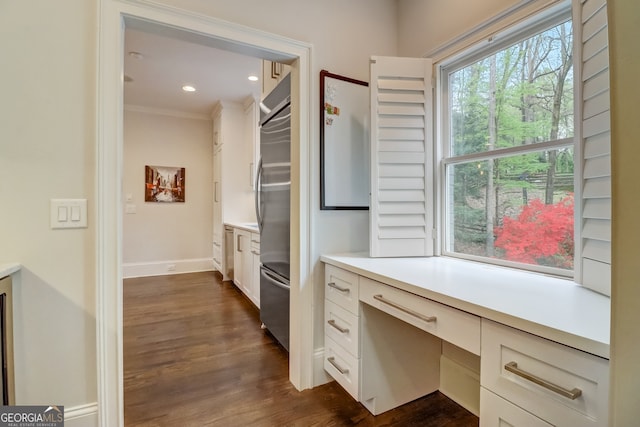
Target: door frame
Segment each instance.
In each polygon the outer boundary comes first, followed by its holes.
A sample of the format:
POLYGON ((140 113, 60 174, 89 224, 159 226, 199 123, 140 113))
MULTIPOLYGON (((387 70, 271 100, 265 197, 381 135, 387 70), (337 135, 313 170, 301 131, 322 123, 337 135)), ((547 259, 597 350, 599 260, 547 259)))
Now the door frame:
POLYGON ((289 372, 290 380, 299 391, 313 386, 313 296, 311 266, 311 181, 312 159, 311 146, 313 125, 312 114, 312 48, 309 44, 233 23, 144 0, 99 0, 98 19, 99 28, 97 44, 98 54, 96 153, 96 182, 94 207, 96 211, 96 309, 97 373, 99 420, 101 426, 124 425, 123 379, 122 268, 122 238, 123 121, 124 31, 128 20, 157 24, 175 30, 183 30, 198 36, 225 43, 232 48, 268 59, 289 59, 292 66, 291 237, 291 264, 290 345, 289 372))

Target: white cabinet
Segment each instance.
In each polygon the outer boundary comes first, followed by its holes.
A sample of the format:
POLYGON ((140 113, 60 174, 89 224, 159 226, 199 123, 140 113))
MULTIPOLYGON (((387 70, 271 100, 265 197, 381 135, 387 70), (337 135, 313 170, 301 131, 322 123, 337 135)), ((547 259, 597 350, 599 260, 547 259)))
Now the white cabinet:
POLYGON ((247 273, 250 272, 252 261, 250 246, 251 233, 247 231, 238 228, 234 228, 234 282, 239 289, 243 291, 243 293, 248 294, 248 284, 252 278, 252 276, 247 277, 247 273))
POLYGON ((213 260, 214 267, 223 273, 223 280, 229 280, 228 270, 232 266, 227 266, 224 255, 224 223, 237 220, 255 222, 255 213, 253 192, 249 182, 249 153, 253 150, 252 146, 248 146, 245 136, 245 110, 242 104, 229 102, 219 103, 212 110, 213 160, 213 260), (245 164, 248 166, 240 168, 239 164, 245 164))
POLYGON ((343 270, 330 265, 325 265, 325 340, 324 368, 354 399, 359 400, 360 382, 360 352, 358 335, 359 327, 358 288, 358 276, 354 273, 343 270))
POLYGON ((259 233, 249 231, 245 229, 234 227, 234 276, 233 280, 237 287, 259 308, 260 304, 260 237, 259 233))
POLYGON ((221 172, 222 167, 221 158, 222 156, 220 148, 215 146, 216 130, 214 124, 214 146, 213 169, 213 260, 214 268, 224 274, 222 279, 227 281, 228 277, 224 277, 226 271, 223 267, 225 263, 224 256, 224 229, 222 215, 222 200, 221 183, 222 179, 221 172))
MULTIPOLYGON (((496 420, 496 415, 485 416, 482 408, 491 408, 490 414, 496 411, 491 404, 482 400, 487 398, 493 402, 493 394, 553 425, 572 427, 599 426, 606 426, 608 420, 609 364, 607 360, 483 318, 482 325, 481 383, 483 390, 481 396, 481 426, 486 427, 502 425, 488 420, 496 420)), ((534 424, 522 423, 517 425, 528 426, 534 424)))
MULTIPOLYGON (((330 265, 325 265, 325 344, 324 369, 353 397, 364 405, 372 414, 376 415, 437 390, 439 385, 439 364, 441 349, 440 339, 391 316, 370 305, 369 295, 387 294, 388 286, 357 275, 353 273, 330 265)), ((413 294, 412 298, 423 299, 413 294)))
POLYGON ((257 101, 252 98, 248 98, 244 105, 244 141, 246 153, 244 162, 246 173, 246 181, 247 185, 250 190, 255 190, 255 176, 259 159, 259 110, 257 101))
POLYGON ((551 427, 552 425, 529 413, 504 399, 481 387, 480 396, 481 406, 480 410, 482 415, 480 419, 480 427, 551 427))
MULTIPOLYGON (((454 305, 447 305, 395 286, 393 279, 381 282, 359 274, 362 268, 351 270, 342 263, 337 265, 325 264, 325 306, 324 327, 325 343, 324 366, 326 372, 375 415, 442 388, 447 366, 441 362, 447 360, 443 347, 450 348, 474 358, 480 357, 480 381, 468 382, 475 400, 468 402, 474 408, 480 407, 480 427, 516 426, 523 427, 564 426, 569 427, 606 426, 608 421, 609 361, 604 358, 465 311, 454 305)), ((390 276, 376 275, 376 279, 390 276)), ((459 403, 467 408, 462 398, 459 403)))

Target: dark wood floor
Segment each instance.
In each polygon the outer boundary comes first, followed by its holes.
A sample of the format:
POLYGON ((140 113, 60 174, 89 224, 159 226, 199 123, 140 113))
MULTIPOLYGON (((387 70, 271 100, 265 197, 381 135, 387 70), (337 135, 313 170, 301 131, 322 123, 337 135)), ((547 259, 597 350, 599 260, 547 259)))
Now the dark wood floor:
POLYGON ((126 426, 420 426, 464 427, 478 425, 477 418, 438 392, 378 416, 374 417, 334 382, 299 393, 288 380, 288 354, 261 329, 258 311, 230 282, 222 282, 216 273, 194 273, 190 274, 131 279, 124 282, 124 393, 126 426))

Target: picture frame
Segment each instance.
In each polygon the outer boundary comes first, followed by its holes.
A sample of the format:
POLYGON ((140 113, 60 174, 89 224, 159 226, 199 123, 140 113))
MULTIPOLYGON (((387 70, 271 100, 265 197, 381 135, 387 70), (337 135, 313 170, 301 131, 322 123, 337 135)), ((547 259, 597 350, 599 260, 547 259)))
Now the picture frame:
POLYGON ((170 203, 185 203, 185 191, 186 187, 185 176, 186 171, 184 167, 166 166, 155 166, 145 165, 145 202, 170 203))

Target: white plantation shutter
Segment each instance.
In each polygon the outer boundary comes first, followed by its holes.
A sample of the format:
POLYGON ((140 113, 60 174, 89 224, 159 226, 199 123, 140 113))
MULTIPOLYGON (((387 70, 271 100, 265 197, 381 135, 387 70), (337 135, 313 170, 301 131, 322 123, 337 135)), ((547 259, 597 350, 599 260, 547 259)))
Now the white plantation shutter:
POLYGON ((433 151, 432 79, 432 60, 417 58, 373 57, 371 61, 371 193, 370 216, 370 257, 431 256, 434 252, 433 228, 434 224, 433 151))
POLYGON ((584 286, 610 296, 611 280, 611 192, 610 122, 608 41, 606 0, 579 0, 578 20, 576 27, 581 25, 581 30, 578 56, 582 66, 579 72, 579 91, 582 95, 581 114, 577 121, 581 126, 579 133, 583 161, 582 178, 582 205, 580 234, 582 246, 581 258, 576 264, 577 280, 584 286))

